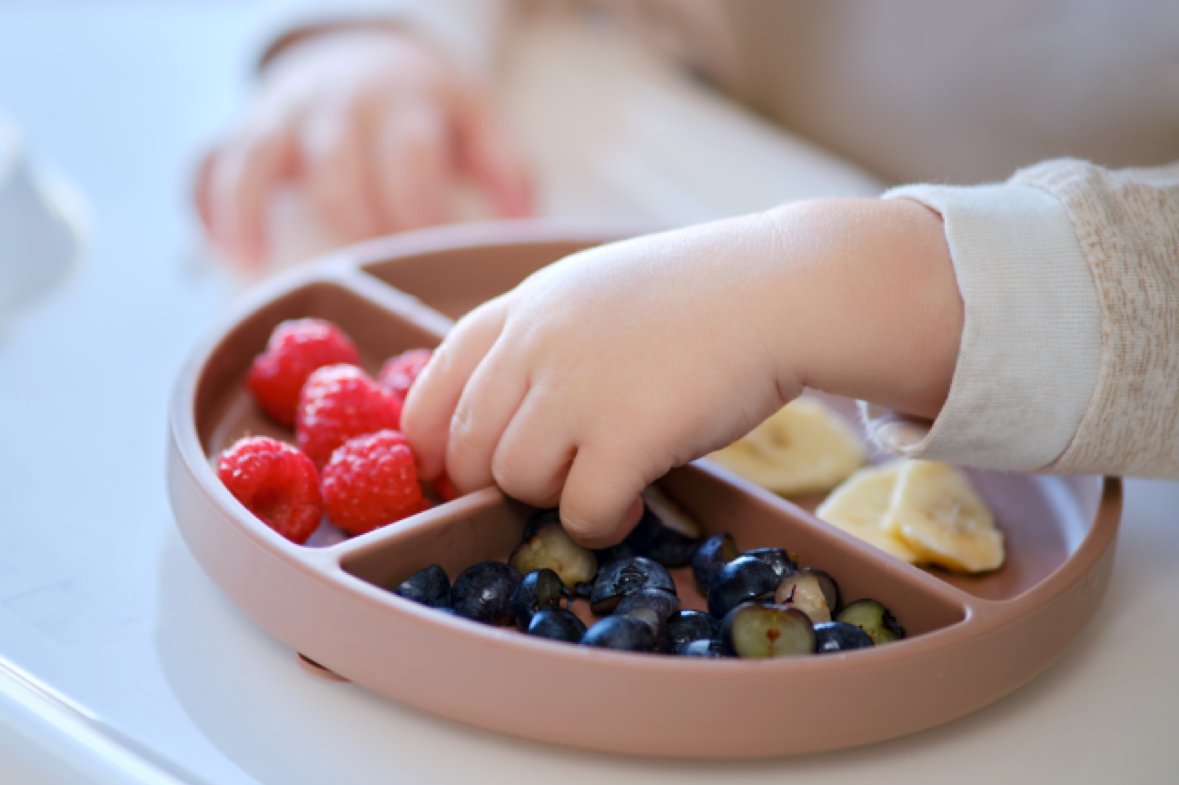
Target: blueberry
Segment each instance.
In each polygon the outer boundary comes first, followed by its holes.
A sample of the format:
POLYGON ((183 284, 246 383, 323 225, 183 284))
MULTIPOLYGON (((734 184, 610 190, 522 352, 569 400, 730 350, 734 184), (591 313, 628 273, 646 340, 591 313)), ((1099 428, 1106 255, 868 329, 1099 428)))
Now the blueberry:
POLYGON ((738 553, 733 538, 727 533, 719 533, 708 538, 697 547, 691 562, 694 580, 700 594, 706 597, 710 590, 713 582, 725 564, 737 557, 738 553))
POLYGON ((648 557, 669 568, 683 567, 690 564, 700 542, 699 538, 690 538, 670 528, 663 527, 658 537, 650 546, 647 553, 648 557))
POLYGON ((806 568, 808 572, 816 576, 832 614, 834 614, 842 609, 842 597, 838 584, 830 574, 823 570, 815 568, 806 568))
POLYGON ((599 565, 607 565, 613 562, 638 556, 644 555, 637 552, 629 541, 625 539, 623 541, 615 545, 593 551, 596 557, 599 565))
POLYGON ((580 642, 586 631, 586 625, 571 611, 564 608, 545 607, 539 610, 534 614, 526 630, 527 634, 554 640, 572 643, 580 642))
POLYGON ((731 609, 744 602, 770 597, 779 583, 778 579, 772 568, 761 560, 751 556, 739 556, 724 566, 716 577, 708 594, 708 610, 716 619, 722 619, 731 609))
POLYGON ((593 624, 581 639, 581 644, 595 647, 629 651, 646 652, 654 651, 655 639, 649 625, 640 619, 627 616, 610 616, 593 624))
POLYGON ((905 637, 905 632, 888 608, 876 600, 864 599, 848 604, 836 617, 837 621, 853 624, 864 630, 877 645, 894 641, 905 637))
POLYGON ((821 654, 847 651, 862 648, 872 647, 874 643, 870 636, 862 629, 855 625, 838 621, 815 624, 813 628, 816 641, 816 652, 821 654))
POLYGON ((623 598, 615 608, 614 614, 640 619, 649 625, 655 638, 655 650, 660 651, 671 650, 666 628, 667 619, 678 609, 679 599, 675 595, 661 589, 642 589, 623 598))
POLYGON ((541 529, 551 525, 560 525, 559 510, 556 508, 540 509, 528 519, 521 537, 521 542, 526 542, 536 535, 541 529))
POLYGON ((728 652, 747 658, 771 658, 813 653, 817 644, 810 619, 803 613, 796 609, 772 604, 746 603, 735 608, 726 615, 722 625, 721 638, 728 652))
POLYGON ((744 552, 740 555, 755 557, 764 562, 773 569, 779 580, 784 578, 798 569, 797 564, 792 560, 784 549, 778 548, 761 548, 744 552))
POLYGON ((431 564, 412 575, 394 589, 394 593, 406 599, 432 607, 439 608, 451 607, 451 588, 449 578, 445 570, 439 564, 431 564))
POLYGON ((551 570, 546 568, 528 573, 516 587, 510 598, 511 615, 514 622, 522 630, 527 629, 534 613, 545 607, 558 607, 561 599, 570 594, 557 574, 551 570))
POLYGON ((636 609, 645 607, 653 609, 662 621, 666 621, 679 608, 679 599, 675 594, 661 588, 644 588, 623 597, 614 610, 615 614, 624 615, 636 609))
POLYGON ((690 563, 700 540, 700 528, 664 495, 652 486, 644 494, 643 514, 639 522, 619 547, 615 546, 610 555, 616 558, 627 555, 638 555, 650 558, 669 568, 685 566, 690 563))
POLYGON ((554 570, 569 589, 576 589, 579 584, 593 581, 598 569, 598 562, 593 552, 579 545, 571 539, 561 526, 556 510, 545 510, 534 516, 526 527, 522 541, 510 557, 509 562, 521 575, 544 568, 554 570))
POLYGON ((501 562, 487 561, 467 567, 456 579, 451 591, 452 606, 459 616, 490 624, 507 624, 511 617, 511 597, 520 579, 515 569, 501 562))
POLYGON ((808 615, 814 623, 831 621, 833 612, 838 602, 838 589, 832 578, 825 572, 804 568, 789 575, 778 584, 774 594, 774 602, 795 607, 808 615))
POLYGON ((674 648, 673 653, 682 656, 709 658, 721 658, 726 656, 723 645, 719 640, 708 638, 689 640, 674 648))
POLYGON ((675 651, 688 642, 703 639, 714 639, 718 637, 720 625, 718 621, 708 614, 697 610, 680 610, 670 616, 666 625, 666 629, 670 647, 675 651))
POLYGON ((652 560, 637 556, 618 560, 605 565, 599 572, 594 584, 590 599, 593 613, 600 615, 612 612, 623 597, 646 588, 660 589, 675 594, 675 585, 665 568, 652 560))

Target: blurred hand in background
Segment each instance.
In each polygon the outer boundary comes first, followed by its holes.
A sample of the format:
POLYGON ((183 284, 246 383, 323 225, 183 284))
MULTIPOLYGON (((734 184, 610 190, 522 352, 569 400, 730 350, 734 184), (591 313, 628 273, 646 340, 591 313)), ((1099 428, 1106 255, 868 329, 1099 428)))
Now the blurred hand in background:
POLYGON ((266 260, 272 239, 267 236, 270 202, 280 185, 294 185, 326 227, 343 243, 454 220, 451 196, 459 182, 469 181, 483 194, 492 211, 503 217, 525 217, 532 212, 530 175, 490 97, 487 86, 449 63, 444 57, 409 33, 377 26, 334 29, 309 33, 284 45, 264 66, 256 93, 237 125, 208 151, 200 164, 195 191, 196 205, 209 240, 222 253, 239 264, 256 267, 266 260))

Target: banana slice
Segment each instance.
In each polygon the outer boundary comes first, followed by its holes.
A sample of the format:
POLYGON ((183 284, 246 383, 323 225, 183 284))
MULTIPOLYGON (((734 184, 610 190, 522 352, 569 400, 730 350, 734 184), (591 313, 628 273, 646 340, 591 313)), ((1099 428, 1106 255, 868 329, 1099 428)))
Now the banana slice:
POLYGON ((936 461, 907 461, 899 472, 888 509, 881 522, 884 530, 900 537, 916 553, 919 562, 941 565, 953 570, 979 572, 997 569, 1004 561, 1004 538, 994 521, 992 513, 962 473, 953 467, 936 461))
POLYGON ((897 533, 884 527, 884 519, 889 510, 899 475, 907 462, 902 460, 859 470, 833 491, 815 511, 817 517, 866 542, 909 563, 917 563, 920 557, 897 533))
POLYGON ((798 495, 829 490, 845 479, 865 462, 866 456, 863 446, 851 427, 825 405, 815 400, 799 399, 785 406, 746 435, 729 446, 711 454, 708 458, 744 478, 782 495, 798 495))

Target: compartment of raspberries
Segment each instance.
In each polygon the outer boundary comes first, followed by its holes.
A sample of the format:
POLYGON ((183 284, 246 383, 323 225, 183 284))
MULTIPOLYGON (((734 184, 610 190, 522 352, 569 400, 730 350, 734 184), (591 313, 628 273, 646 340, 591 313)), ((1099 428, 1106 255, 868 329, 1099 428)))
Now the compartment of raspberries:
POLYGON ((326 519, 347 534, 356 535, 402 520, 452 495, 445 481, 429 487, 418 478, 415 456, 399 428, 402 408, 409 389, 432 355, 428 348, 413 349, 387 359, 375 379, 365 372, 356 346, 340 327, 323 319, 306 318, 281 322, 272 333, 264 351, 253 359, 246 381, 250 395, 267 418, 293 432, 293 443, 268 436, 244 436, 218 456, 217 474, 230 493, 264 523, 293 543, 304 544, 326 519))
POLYGON ((705 536, 697 523, 654 485, 644 492, 644 514, 635 529, 619 545, 594 551, 577 544, 562 528, 557 510, 540 510, 530 516, 519 542, 506 560, 482 560, 463 569, 452 579, 439 563, 428 564, 389 589, 397 595, 449 615, 492 626, 515 628, 527 635, 570 644, 621 651, 712 658, 770 659, 800 655, 840 653, 894 642, 906 634, 888 607, 872 597, 846 602, 836 578, 823 570, 807 566, 784 548, 764 547, 741 551, 727 531, 705 536))

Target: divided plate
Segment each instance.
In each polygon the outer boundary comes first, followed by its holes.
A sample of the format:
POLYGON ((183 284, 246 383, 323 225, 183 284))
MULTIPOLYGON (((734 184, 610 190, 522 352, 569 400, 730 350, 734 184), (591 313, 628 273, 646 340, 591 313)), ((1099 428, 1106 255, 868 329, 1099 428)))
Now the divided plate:
MULTIPOLYGON (((246 393, 244 373, 278 321, 311 315, 335 321, 356 340, 371 373, 388 356, 410 348, 436 345, 456 317, 545 264, 612 237, 524 223, 430 231, 369 243, 293 272, 263 288, 193 357, 178 381, 172 402, 168 473, 171 504, 185 541, 207 573, 258 625, 321 667, 391 698, 458 721, 530 739, 613 752, 677 757, 730 758, 813 752, 879 741, 932 726, 968 713, 1019 687, 1053 662, 1093 613, 1107 585, 1121 504, 1120 483, 1102 477, 1051 477, 974 473, 973 478, 1008 537, 1008 564, 986 577, 953 576, 906 565, 820 522, 804 506, 779 498, 702 461, 673 471, 658 484, 709 532, 730 531, 741 549, 780 545, 835 576, 847 601, 871 596, 891 607, 910 637, 888 646, 840 654, 765 661, 710 660, 624 653, 551 642, 441 614, 398 597, 387 590, 432 561, 444 566, 452 578, 472 562, 507 558, 532 511, 490 487, 365 535, 348 538, 326 523, 305 547, 290 543, 255 518, 222 487, 212 466, 218 453, 246 432, 294 438, 260 416, 246 393)), ((686 574, 678 577, 684 607, 704 607, 686 574)))

